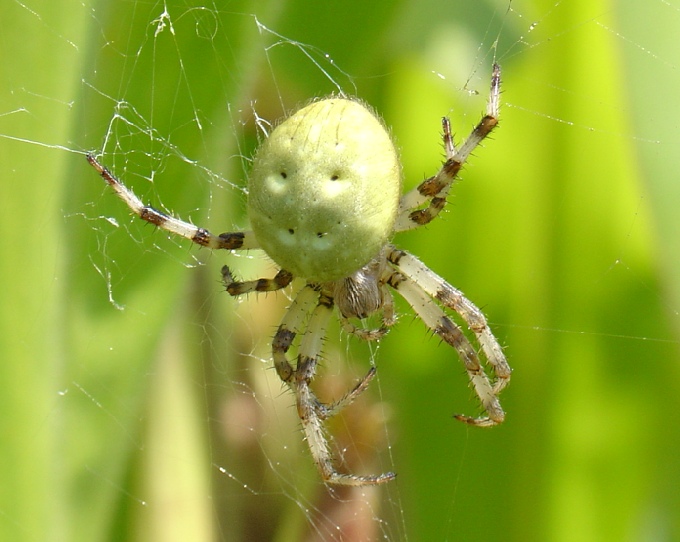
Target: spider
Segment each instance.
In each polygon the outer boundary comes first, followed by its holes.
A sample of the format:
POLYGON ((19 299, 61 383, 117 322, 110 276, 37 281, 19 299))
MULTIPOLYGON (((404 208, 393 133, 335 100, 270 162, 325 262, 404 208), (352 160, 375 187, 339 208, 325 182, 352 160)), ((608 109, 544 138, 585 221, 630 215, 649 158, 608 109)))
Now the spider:
POLYGON ((207 230, 165 214, 145 204, 90 153, 86 158, 136 216, 162 229, 209 248, 231 250, 262 249, 281 268, 274 277, 242 282, 235 281, 228 266, 222 268, 223 281, 230 296, 273 291, 287 287, 296 276, 305 279, 278 327, 272 342, 273 362, 278 376, 294 393, 299 419, 313 459, 325 483, 352 486, 386 483, 396 474, 360 475, 338 472, 323 422, 350 404, 365 390, 377 372, 374 366, 342 399, 329 403, 320 402, 310 385, 315 375, 326 330, 335 305, 345 331, 368 341, 380 339, 395 322, 391 289, 402 295, 429 328, 457 351, 486 415, 479 417, 456 415, 457 419, 474 426, 494 426, 505 419, 497 396, 510 380, 511 370, 480 309, 413 255, 395 247, 390 241, 394 233, 416 228, 432 221, 444 207, 451 185, 472 152, 497 125, 500 99, 500 67, 494 63, 486 113, 461 146, 455 147, 448 117, 442 119, 445 160, 439 172, 401 196, 401 167, 394 143, 379 118, 358 100, 334 96, 314 101, 291 115, 274 129, 256 153, 249 179, 248 212, 252 230, 214 235, 207 230), (476 338, 492 374, 490 379, 480 361, 480 353, 442 308, 455 311, 476 338), (361 328, 352 323, 377 312, 382 324, 376 329, 361 328), (289 361, 287 354, 297 335, 301 335, 296 362, 289 361))

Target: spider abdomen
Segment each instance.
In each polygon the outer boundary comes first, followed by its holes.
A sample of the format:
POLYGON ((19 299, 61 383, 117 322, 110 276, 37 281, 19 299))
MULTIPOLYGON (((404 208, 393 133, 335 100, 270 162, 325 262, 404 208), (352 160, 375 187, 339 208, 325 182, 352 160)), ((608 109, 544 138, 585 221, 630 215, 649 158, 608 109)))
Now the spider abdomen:
POLYGON ((260 245, 275 262, 295 275, 317 282, 333 281, 352 274, 371 260, 388 241, 393 232, 401 190, 401 174, 397 152, 387 131, 379 119, 360 102, 342 98, 328 98, 313 103, 299 110, 274 129, 256 155, 249 183, 249 214, 252 228, 260 245))

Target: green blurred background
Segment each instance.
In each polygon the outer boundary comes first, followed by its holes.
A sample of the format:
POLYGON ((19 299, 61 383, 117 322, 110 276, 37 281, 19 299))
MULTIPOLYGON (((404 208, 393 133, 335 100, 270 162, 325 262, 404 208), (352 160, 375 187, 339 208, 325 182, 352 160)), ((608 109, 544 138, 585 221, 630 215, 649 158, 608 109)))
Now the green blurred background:
POLYGON ((218 6, 187 3, 38 1, 0 4, 0 163, 2 255, 0 259, 0 540, 540 540, 561 541, 680 540, 680 394, 680 183, 678 177, 680 10, 668 2, 415 0, 365 2, 237 1, 218 6), (400 302, 400 322, 375 350, 331 330, 318 385, 335 398, 367 369, 370 356, 380 374, 364 401, 331 427, 354 472, 398 471, 398 479, 386 487, 347 493, 329 490, 320 483, 299 432, 291 399, 269 368, 268 343, 288 301, 283 294, 233 301, 221 290, 219 268, 228 261, 243 279, 273 273, 262 257, 214 254, 188 246, 132 218, 86 163, 83 152, 93 150, 144 199, 217 232, 243 227, 247 164, 262 126, 309 98, 342 90, 367 100, 384 116, 401 148, 407 188, 435 172, 442 158, 439 118, 450 114, 458 138, 463 138, 482 113, 493 59, 503 65, 502 125, 466 168, 442 220, 396 239, 483 307, 514 368, 513 381, 502 397, 508 421, 491 431, 468 428, 450 418, 453 413, 475 413, 476 403, 455 353, 428 334, 400 302))

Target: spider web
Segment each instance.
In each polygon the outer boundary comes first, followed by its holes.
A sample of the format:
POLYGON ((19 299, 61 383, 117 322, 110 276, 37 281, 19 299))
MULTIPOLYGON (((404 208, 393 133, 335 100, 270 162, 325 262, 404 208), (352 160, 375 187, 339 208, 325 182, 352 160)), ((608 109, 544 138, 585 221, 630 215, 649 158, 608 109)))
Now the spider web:
MULTIPOLYGON (((663 421, 678 406, 678 293, 671 248, 675 224, 661 203, 678 195, 642 178, 656 163, 674 164, 675 134, 665 128, 668 111, 655 105, 654 90, 638 84, 644 66, 672 80, 679 62, 660 38, 680 22, 680 7, 664 0, 651 2, 640 21, 655 22, 659 37, 637 30, 632 7, 562 1, 410 2, 342 10, 282 3, 264 6, 134 2, 71 7, 58 14, 52 5, 11 2, 3 9, 39 39, 38 46, 59 51, 59 69, 75 73, 62 87, 49 87, 25 68, 9 74, 0 112, 0 137, 12 148, 36 153, 18 178, 37 203, 30 218, 43 230, 61 232, 47 252, 60 254, 47 287, 64 283, 49 317, 47 383, 30 388, 37 426, 22 418, 30 450, 24 464, 39 468, 40 483, 55 504, 40 515, 14 507, 18 490, 0 503, 0 517, 10 538, 42 539, 32 517, 45 517, 55 539, 334 540, 553 539, 613 540, 678 536, 676 490, 680 469, 672 452, 680 443, 680 432, 663 421), (516 372, 502 399, 509 421, 489 432, 465 428, 450 420, 453 413, 472 413, 477 405, 453 352, 433 338, 398 299, 399 323, 379 345, 363 345, 331 327, 316 385, 322 398, 338 398, 374 364, 379 374, 364 397, 328 426, 338 454, 355 474, 397 471, 397 481, 377 488, 339 489, 322 485, 303 441, 291 396, 271 368, 270 342, 291 293, 229 298, 218 279, 225 262, 243 279, 274 275, 274 266, 259 253, 221 254, 198 249, 132 217, 88 167, 83 155, 92 149, 146 203, 218 233, 246 228, 247 178, 252 152, 278 119, 312 97, 334 93, 359 95, 383 114, 402 151, 407 188, 434 172, 442 157, 438 117, 450 115, 459 140, 480 117, 492 61, 502 64, 504 81, 501 127, 476 153, 453 192, 446 214, 424 230, 401 235, 396 244, 412 251, 484 309, 516 372), (56 137, 42 127, 62 121, 70 129, 56 137), (48 221, 47 208, 58 208, 56 227, 48 221)), ((28 222, 26 214, 11 215, 11 227, 28 222)), ((43 259, 18 269, 46 268, 43 259)))

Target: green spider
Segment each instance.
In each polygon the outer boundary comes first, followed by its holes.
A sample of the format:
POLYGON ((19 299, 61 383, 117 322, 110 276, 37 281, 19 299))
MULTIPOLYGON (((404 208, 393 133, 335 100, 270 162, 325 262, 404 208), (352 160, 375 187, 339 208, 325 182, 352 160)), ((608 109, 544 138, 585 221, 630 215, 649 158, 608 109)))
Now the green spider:
POLYGON ((315 101, 294 113, 275 128, 257 151, 249 181, 248 210, 252 231, 215 234, 146 206, 90 153, 87 160, 135 214, 158 227, 212 249, 242 250, 261 249, 281 268, 274 278, 236 283, 228 267, 221 269, 226 289, 232 296, 283 289, 297 276, 306 280, 284 316, 272 342, 273 361, 278 375, 295 394, 298 413, 311 454, 325 483, 347 485, 381 484, 393 479, 396 474, 358 475, 338 472, 322 423, 355 400, 375 376, 375 366, 342 398, 330 404, 322 403, 311 389, 328 323, 336 305, 345 330, 367 341, 381 338, 395 321, 391 289, 401 294, 430 329, 457 350, 487 416, 482 417, 456 416, 459 420, 475 426, 494 426, 505 418, 497 396, 510 380, 511 370, 481 311, 461 293, 412 255, 395 247, 390 241, 394 234, 430 223, 443 208, 453 181, 473 150, 497 126, 500 100, 500 67, 494 63, 486 114, 459 148, 454 145, 449 120, 442 118, 446 160, 437 174, 401 196, 401 167, 395 146, 383 124, 373 112, 355 98, 331 97, 315 101), (441 307, 457 312, 478 341, 484 358, 495 376, 490 381, 471 342, 441 307), (383 323, 379 329, 363 329, 352 324, 351 319, 362 319, 379 312, 383 323), (295 364, 288 360, 287 353, 297 335, 302 335, 295 364))

